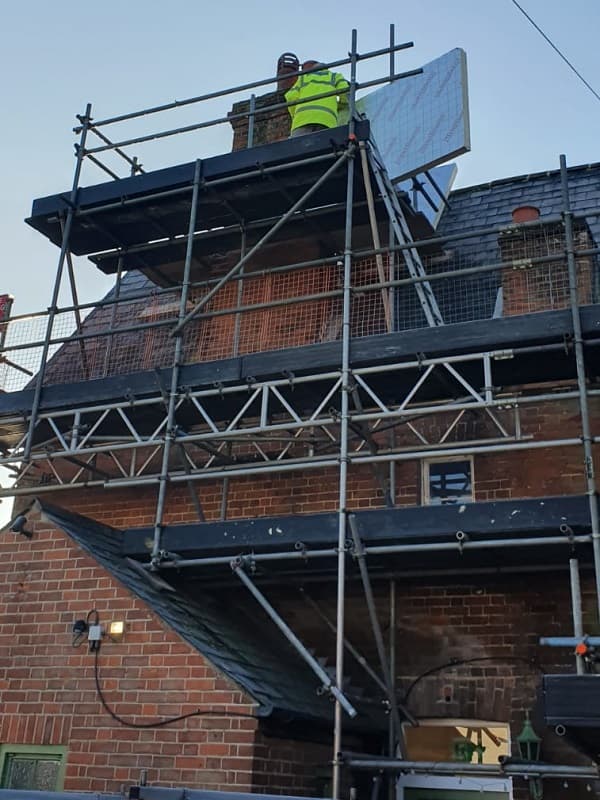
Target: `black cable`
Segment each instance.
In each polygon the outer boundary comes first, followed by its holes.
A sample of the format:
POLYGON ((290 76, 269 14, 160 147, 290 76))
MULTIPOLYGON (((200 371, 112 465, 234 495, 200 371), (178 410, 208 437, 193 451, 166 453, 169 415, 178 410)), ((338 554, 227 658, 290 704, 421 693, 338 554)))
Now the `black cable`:
POLYGON ((544 669, 538 664, 534 660, 516 656, 488 656, 486 657, 477 657, 463 660, 455 659, 430 669, 415 678, 406 691, 403 698, 403 703, 406 705, 412 691, 422 680, 431 675, 452 668, 466 665, 478 662, 494 661, 495 662, 515 662, 524 663, 538 670, 545 675, 544 669))
POLYGON ((99 656, 99 648, 93 651, 95 656, 94 661, 94 674, 96 690, 101 703, 106 712, 116 721, 126 727, 139 729, 158 728, 184 720, 191 717, 204 716, 215 716, 220 715, 232 717, 239 717, 254 718, 254 715, 245 713, 221 711, 215 710, 200 710, 177 716, 147 723, 134 723, 124 719, 113 711, 109 706, 105 698, 100 685, 98 660, 99 656))
POLYGON ((91 609, 86 616, 86 623, 88 627, 92 624, 97 626, 99 623, 99 612, 95 609, 91 609), (92 615, 95 621, 91 622, 91 619, 92 615))
POLYGON ((582 82, 600 102, 600 96, 584 78, 574 66, 535 22, 532 18, 521 6, 516 0, 511 0, 513 3, 554 50, 582 82))

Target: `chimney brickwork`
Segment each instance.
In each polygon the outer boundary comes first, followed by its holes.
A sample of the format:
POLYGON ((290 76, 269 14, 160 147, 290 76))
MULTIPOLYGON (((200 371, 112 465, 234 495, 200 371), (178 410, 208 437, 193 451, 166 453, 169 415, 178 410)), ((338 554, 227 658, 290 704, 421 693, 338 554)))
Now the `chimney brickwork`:
MULTIPOLYGON (((501 233, 498 240, 502 262, 503 316, 510 316, 569 307, 569 284, 564 227, 559 222, 542 226, 528 227, 511 227, 501 233), (532 259, 556 255, 556 259, 545 263, 532 263, 532 259)), ((592 303, 592 260, 590 256, 576 256, 578 299, 581 305, 592 303)), ((592 249, 593 245, 589 231, 585 225, 577 225, 574 231, 575 250, 592 249)))
MULTIPOLYGON (((290 117, 287 107, 282 108, 256 115, 254 125, 253 146, 265 144, 286 139, 290 133, 290 117)), ((248 144, 248 117, 242 117, 235 119, 230 119, 234 134, 232 149, 234 151, 246 148, 248 144)), ((284 92, 274 91, 256 98, 255 103, 256 110, 269 106, 285 103, 284 92)), ((242 113, 248 113, 250 109, 250 100, 243 100, 234 104, 229 117, 242 113)))

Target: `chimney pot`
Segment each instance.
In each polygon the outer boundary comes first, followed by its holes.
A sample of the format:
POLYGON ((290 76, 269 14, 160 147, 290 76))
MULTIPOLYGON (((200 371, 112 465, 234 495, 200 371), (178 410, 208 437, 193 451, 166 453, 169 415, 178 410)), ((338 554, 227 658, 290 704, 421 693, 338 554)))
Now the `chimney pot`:
POLYGON ((296 77, 288 78, 287 74, 298 72, 300 68, 298 57, 294 53, 286 52, 279 57, 277 64, 277 75, 278 79, 277 86, 277 90, 281 92, 286 92, 296 82, 296 77))
POLYGON ((536 207, 528 205, 524 205, 516 208, 512 211, 512 220, 514 224, 519 224, 536 221, 540 216, 540 210, 536 207))

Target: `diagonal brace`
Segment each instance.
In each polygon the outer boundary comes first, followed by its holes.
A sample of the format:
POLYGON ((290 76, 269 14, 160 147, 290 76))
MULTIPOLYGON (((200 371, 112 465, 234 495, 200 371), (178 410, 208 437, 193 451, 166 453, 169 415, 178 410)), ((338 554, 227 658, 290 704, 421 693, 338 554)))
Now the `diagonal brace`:
MULTIPOLYGON (((366 659, 352 644, 345 636, 344 639, 344 646, 362 668, 384 692, 388 691, 385 683, 371 667, 366 659)), ((337 630, 336 626, 326 614, 321 609, 315 600, 306 593, 304 589, 300 589, 304 599, 332 632, 337 635, 337 630)))
POLYGON ((349 716, 353 718, 357 716, 357 711, 319 663, 310 653, 248 576, 239 561, 235 560, 231 564, 232 570, 254 597, 302 658, 322 682, 327 691, 337 700, 349 716))
POLYGON ((236 274, 240 271, 246 262, 262 247, 271 239, 274 235, 308 200, 328 179, 343 164, 350 158, 354 156, 356 145, 351 142, 348 147, 310 188, 275 224, 237 263, 226 275, 222 277, 208 293, 198 301, 183 319, 178 322, 171 332, 171 336, 179 336, 181 331, 225 284, 236 274))
POLYGON ((376 611, 372 588, 366 562, 364 546, 359 536, 354 515, 350 514, 348 519, 354 545, 354 554, 357 559, 371 623, 381 667, 387 687, 387 693, 395 729, 399 738, 402 730, 399 709, 413 726, 417 726, 418 722, 408 710, 397 701, 390 675, 388 660, 385 650, 382 633, 376 611))

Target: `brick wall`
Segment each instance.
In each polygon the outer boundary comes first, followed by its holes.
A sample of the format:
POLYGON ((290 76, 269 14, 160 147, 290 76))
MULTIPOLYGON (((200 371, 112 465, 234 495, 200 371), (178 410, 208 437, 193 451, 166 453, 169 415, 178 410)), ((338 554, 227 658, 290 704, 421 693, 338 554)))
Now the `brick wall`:
MULTIPOLYGON (((10 744, 64 745, 68 748, 65 791, 119 792, 121 786, 138 783, 141 769, 147 770, 149 784, 241 791, 250 791, 266 785, 265 751, 261 733, 259 750, 256 743, 258 721, 252 718, 226 716, 228 711, 251 715, 253 703, 199 654, 158 620, 142 602, 131 594, 63 535, 44 522, 36 521, 32 540, 6 533, 0 540, 0 742, 10 744), (100 680, 107 701, 116 713, 137 724, 214 707, 225 712, 219 715, 192 718, 167 727, 141 730, 121 726, 102 709, 95 690, 93 660, 86 643, 73 649, 70 636, 74 620, 85 616, 94 607, 104 623, 116 618, 125 619, 126 633, 122 643, 104 641, 99 654, 100 680)), ((300 791, 309 784, 315 759, 321 764, 323 753, 297 747, 283 768, 273 767, 280 781, 271 785, 272 791, 300 791)), ((270 740, 270 748, 279 748, 278 740, 270 740)))
MULTIPOLYGON (((289 138, 291 121, 288 109, 284 108, 256 115, 254 124, 253 147, 289 138)), ((248 144, 248 117, 230 120, 234 134, 232 149, 233 151, 246 148, 248 144)), ((276 91, 257 97, 255 101, 255 108, 259 109, 278 104, 285 103, 284 93, 276 91)), ((235 103, 230 114, 247 114, 250 109, 250 100, 246 100, 235 103)))
MULTIPOLYGON (((474 496, 476 501, 485 501, 585 493, 582 446, 558 447, 474 455, 474 496)), ((336 511, 338 504, 338 476, 335 468, 230 479, 227 494, 227 519, 336 511)), ((156 489, 111 490, 108 504, 104 490, 89 488, 84 491, 63 491, 53 500, 58 504, 116 527, 141 527, 153 524, 156 506, 156 489)), ((538 439, 578 437, 580 428, 577 401, 555 401, 523 408, 522 433, 538 439)), ((369 465, 349 467, 347 509, 354 510, 385 507, 381 482, 388 479, 388 469, 383 465, 378 477, 369 465)), ((401 506, 422 504, 421 459, 412 458, 396 464, 396 503, 401 506)), ((168 487, 164 524, 197 522, 197 515, 187 485, 177 484, 168 487)), ((193 490, 200 500, 207 522, 220 519, 223 495, 223 481, 194 481, 193 490)), ((493 435, 488 418, 482 414, 457 427, 447 442, 462 442, 493 435)), ((441 414, 414 423, 425 436, 431 437, 440 433, 449 422, 441 414)), ((397 446, 415 445, 415 435, 399 427, 396 439, 397 446)), ((599 425, 600 400, 590 397, 592 429, 599 425)), ((97 467, 115 470, 113 464, 98 460, 97 467)))
MULTIPOLYGON (((504 268, 502 274, 503 300, 503 315, 508 316, 569 307, 569 284, 563 225, 551 224, 527 229, 508 229, 498 236, 502 260, 514 266, 504 268), (531 264, 528 259, 556 255, 556 260, 542 264, 531 264)), ((576 258, 578 300, 581 305, 592 303, 592 256, 576 258)), ((594 245, 587 227, 580 224, 574 228, 574 241, 576 250, 592 249, 594 245)))
MULTIPOLYGON (((414 686, 406 698, 407 707, 418 717, 489 721, 510 725, 513 755, 519 755, 515 739, 522 728, 526 712, 531 712, 533 726, 542 738, 542 756, 555 763, 588 764, 587 760, 544 725, 541 691, 542 673, 575 672, 573 655, 565 649, 541 647, 538 643, 539 636, 569 635, 572 627, 568 568, 552 574, 513 576, 490 576, 396 579, 396 685, 400 696, 414 686), (422 674, 446 665, 441 669, 414 683, 422 674)), ((271 591, 271 600, 309 647, 315 647, 320 657, 334 664, 335 642, 322 621, 295 598, 292 591, 271 591)), ((348 638, 373 667, 378 662, 366 607, 359 582, 348 582, 346 612, 348 638)), ((593 575, 582 571, 585 630, 598 630, 593 575)), ((379 621, 387 638, 390 624, 388 581, 374 579, 373 588, 379 621)), ((335 619, 334 587, 308 585, 306 590, 330 619, 335 619)), ((585 784, 570 781, 569 794, 563 794, 562 782, 545 782, 545 798, 587 797, 585 784)), ((374 688, 356 661, 347 653, 345 670, 353 684, 374 688)), ((530 796, 522 781, 517 781, 516 800, 530 796)))
POLYGON ((259 732, 256 738, 255 747, 254 775, 255 779, 254 791, 275 794, 288 794, 324 797, 328 796, 325 790, 330 784, 332 751, 330 746, 268 737, 259 732))
MULTIPOLYGON (((218 290, 203 312, 216 315, 189 323, 184 336, 183 363, 198 363, 253 353, 307 345, 339 339, 341 335, 342 305, 341 296, 330 296, 342 289, 341 267, 336 264, 296 270, 284 273, 264 273, 264 266, 278 266, 288 260, 291 246, 297 262, 319 259, 321 252, 317 243, 298 240, 293 243, 287 242, 270 252, 271 263, 266 263, 261 253, 248 266, 243 282, 231 281, 218 290), (235 314, 237 306, 249 307, 277 301, 291 303, 235 314), (293 299, 330 293, 329 296, 297 302, 293 299)), ((174 341, 170 334, 170 326, 161 325, 127 333, 118 333, 119 328, 134 324, 156 325, 176 318, 178 303, 176 293, 150 295, 145 301, 121 303, 113 328, 113 337, 100 336, 86 340, 83 358, 81 347, 76 343, 67 343, 48 363, 45 378, 46 385, 77 381, 172 366, 174 356, 174 341)), ((367 336, 386 332, 381 291, 374 290, 355 294, 351 323, 353 336, 367 336)), ((374 285, 378 282, 375 259, 359 260, 354 266, 354 286, 374 285)), ((111 328, 111 309, 107 307, 92 312, 84 324, 86 334, 99 333, 111 328)), ((189 308, 203 293, 196 290, 190 294, 189 308)))
MULTIPOLYGON (((573 657, 567 650, 539 647, 538 636, 568 635, 572 628, 568 571, 552 575, 503 577, 476 577, 467 582, 399 583, 397 599, 398 685, 406 688, 421 674, 437 665, 477 658, 488 660, 450 667, 424 679, 416 685, 409 697, 409 708, 419 716, 498 721, 510 724, 513 755, 519 755, 516 737, 521 731, 526 713, 530 712, 535 731, 542 737, 542 757, 549 762, 586 765, 590 763, 544 724, 542 698, 540 692, 542 670, 548 673, 574 672, 573 657), (540 671, 526 662, 531 661, 540 665, 540 671)), ((583 782, 569 782, 568 793, 562 782, 544 781, 544 797, 548 800, 568 797, 572 800, 591 796, 583 782)), ((597 630, 593 578, 588 573, 582 580, 586 625, 597 630)), ((529 799, 528 786, 521 780, 515 780, 515 800, 529 799)))
MULTIPOLYGON (((162 730, 134 731, 118 726, 100 710, 95 692, 90 654, 70 647, 71 622, 96 606, 105 620, 115 611, 121 612, 129 627, 123 644, 104 644, 101 654, 101 673, 109 702, 126 717, 137 713, 143 700, 139 721, 222 702, 248 709, 248 701, 185 643, 167 629, 140 603, 60 534, 39 522, 31 542, 7 533, 0 543, 0 676, 3 703, 0 742, 69 745, 66 788, 108 791, 138 780, 140 769, 147 769, 149 782, 226 789, 315 794, 315 775, 321 775, 331 755, 327 746, 300 744, 264 737, 252 719, 194 719, 162 730), (34 634, 39 623, 46 627, 41 638, 34 634)), ((534 721, 539 732, 544 729, 536 703, 539 675, 523 663, 501 660, 507 656, 542 659, 547 671, 572 671, 572 660, 559 650, 541 650, 536 645, 538 635, 564 635, 572 629, 566 573, 559 577, 475 579, 465 583, 427 579, 398 583, 398 686, 406 688, 420 673, 453 659, 498 658, 497 662, 458 666, 423 680, 411 695, 411 708, 417 715, 483 719, 510 723, 514 735, 520 730, 525 709, 537 708, 534 721)), ((477 500, 583 490, 580 447, 562 450, 477 456, 475 466, 477 500)), ((231 481, 229 510, 232 517, 324 511, 337 508, 336 471, 331 470, 231 481)), ((62 493, 54 502, 118 527, 153 524, 156 490, 112 491, 109 505, 102 490, 62 493)), ((268 595, 305 643, 333 662, 333 640, 303 610, 297 597, 275 588, 268 595)), ((347 609, 351 638, 373 664, 378 663, 360 590, 350 587, 347 609)), ((576 405, 570 402, 527 411, 529 426, 550 426, 552 435, 567 435, 577 424, 576 405)), ((381 507, 384 500, 369 466, 350 471, 348 506, 352 508, 381 507)), ((412 504, 419 501, 419 463, 415 461, 398 465, 398 501, 412 504)), ((196 520, 186 486, 168 490, 166 523, 196 520)), ((208 519, 217 519, 221 504, 221 485, 201 482, 197 485, 208 519)), ((543 748, 558 761, 578 760, 572 751, 548 732, 543 748)), ((317 599, 329 616, 334 617, 334 594, 328 587, 318 586, 317 599)), ((384 629, 388 626, 387 587, 381 583, 375 592, 384 629)), ((594 634, 594 599, 586 595, 586 631, 594 634)), ((346 669, 356 683, 365 679, 350 658, 346 669)))

